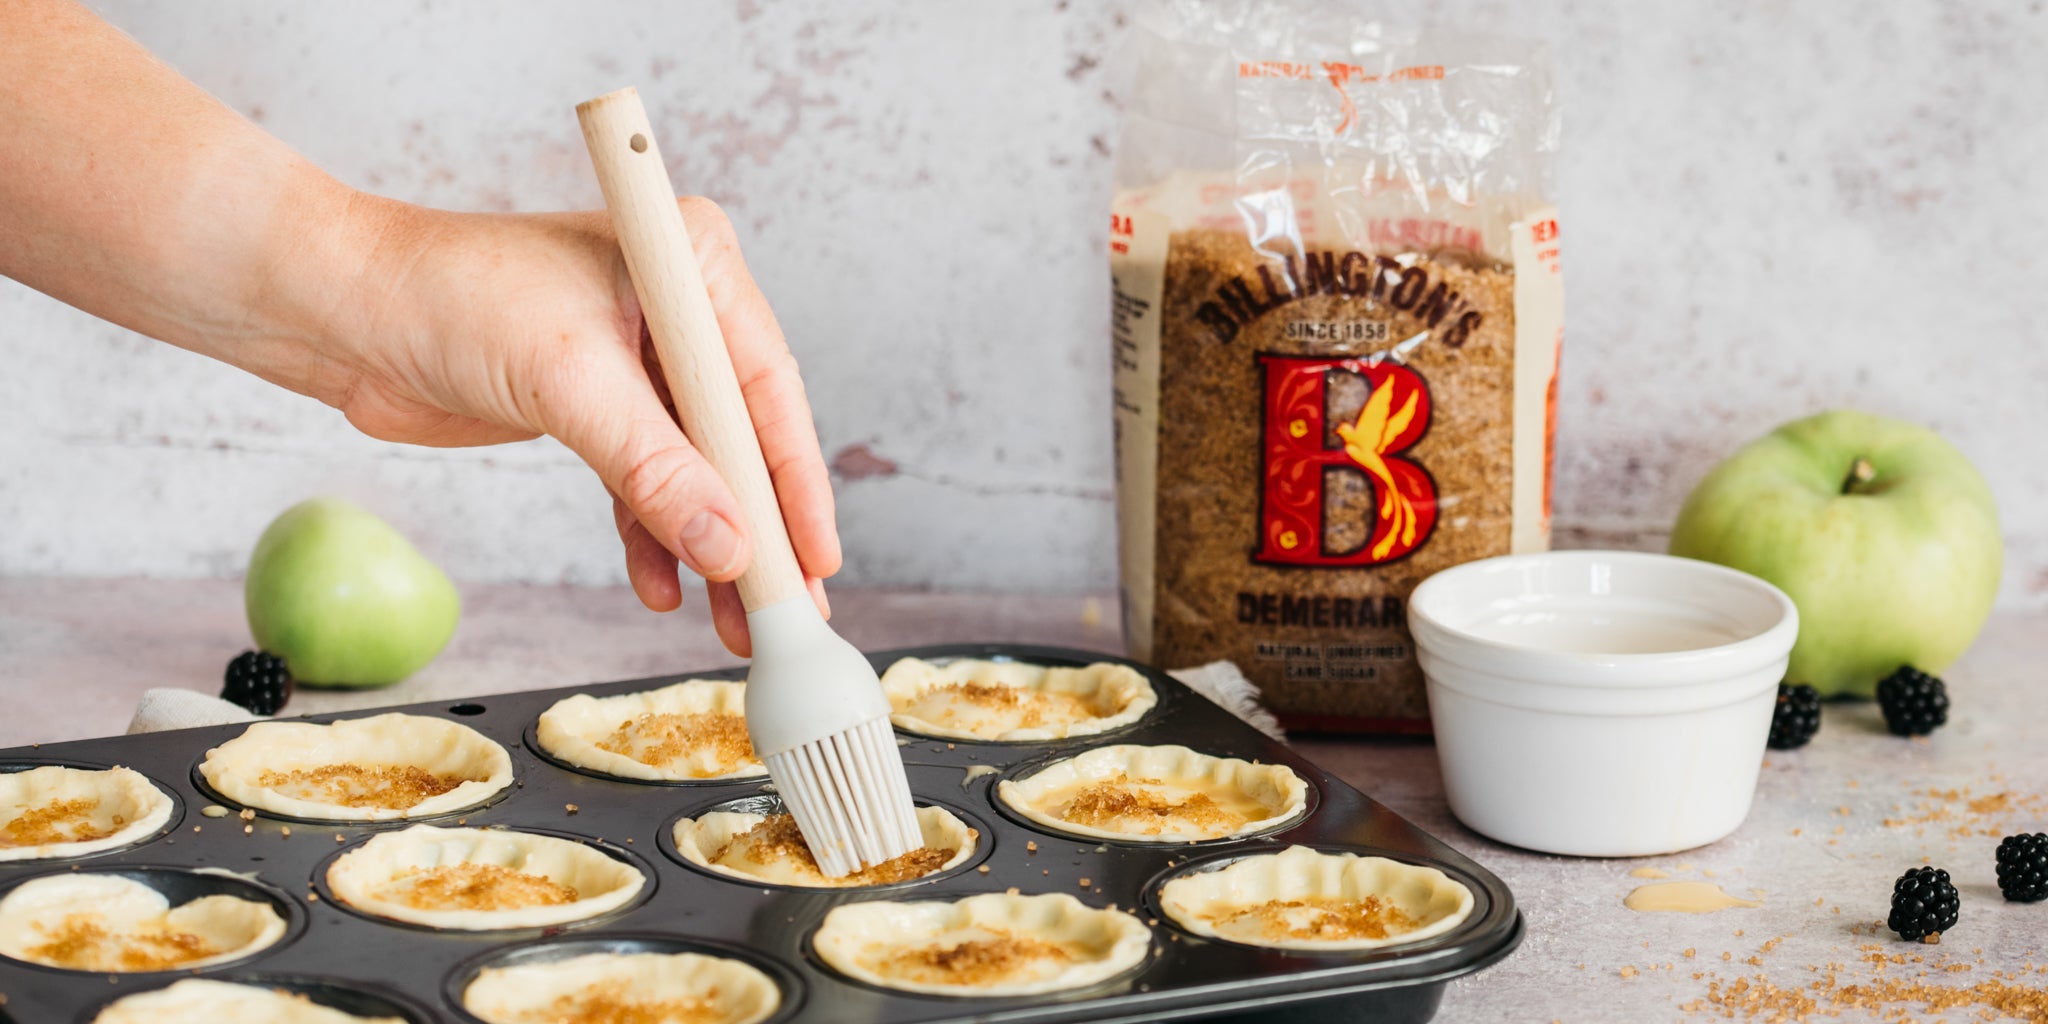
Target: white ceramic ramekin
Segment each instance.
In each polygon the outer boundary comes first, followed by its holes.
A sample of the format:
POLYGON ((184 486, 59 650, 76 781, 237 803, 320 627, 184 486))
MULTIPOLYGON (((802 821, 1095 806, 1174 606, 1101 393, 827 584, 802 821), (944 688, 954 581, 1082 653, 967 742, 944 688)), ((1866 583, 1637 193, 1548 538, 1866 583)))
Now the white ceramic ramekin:
POLYGON ((1487 559, 1454 567, 1426 579, 1411 595, 1407 613, 1423 671, 1448 802, 1457 818, 1481 834, 1524 848, 1580 856, 1639 856, 1684 850, 1720 839, 1737 829, 1750 808, 1779 684, 1798 629, 1796 607, 1780 589, 1745 573, 1705 562, 1650 553, 1558 551, 1487 559))

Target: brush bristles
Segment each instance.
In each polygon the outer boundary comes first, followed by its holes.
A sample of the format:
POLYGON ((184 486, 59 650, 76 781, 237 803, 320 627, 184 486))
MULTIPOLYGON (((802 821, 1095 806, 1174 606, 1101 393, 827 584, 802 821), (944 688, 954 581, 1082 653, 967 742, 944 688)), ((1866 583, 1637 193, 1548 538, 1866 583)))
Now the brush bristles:
POLYGON ((847 731, 766 758, 766 764, 785 805, 790 810, 822 873, 835 878, 902 856, 921 847, 923 843, 899 749, 886 717, 875 719, 847 731))

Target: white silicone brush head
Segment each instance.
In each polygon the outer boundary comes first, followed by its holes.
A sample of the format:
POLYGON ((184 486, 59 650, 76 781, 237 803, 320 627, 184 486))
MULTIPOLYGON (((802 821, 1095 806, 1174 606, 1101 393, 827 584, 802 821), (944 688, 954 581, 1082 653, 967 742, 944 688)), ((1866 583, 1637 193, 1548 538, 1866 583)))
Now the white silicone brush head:
POLYGON ((830 629, 807 593, 749 612, 748 623, 754 653, 744 704, 751 739, 824 874, 834 878, 907 854, 923 845, 900 752, 889 723, 890 705, 868 660, 830 629))

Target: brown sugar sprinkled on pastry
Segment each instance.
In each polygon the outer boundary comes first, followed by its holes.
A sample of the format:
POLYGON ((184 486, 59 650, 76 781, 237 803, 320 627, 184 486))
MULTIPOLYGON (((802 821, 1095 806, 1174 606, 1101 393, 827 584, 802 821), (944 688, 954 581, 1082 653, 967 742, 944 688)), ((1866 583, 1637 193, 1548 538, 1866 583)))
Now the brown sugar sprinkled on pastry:
POLYGON ((173 802, 146 777, 128 768, 89 769, 47 765, 13 772, 0 772, 0 862, 74 856, 117 848, 146 839, 169 821, 173 802))
MULTIPOLYGON (((823 876, 792 815, 786 813, 769 816, 746 832, 739 835, 709 858, 714 862, 722 860, 735 844, 747 843, 754 857, 794 862, 803 874, 823 876)), ((954 856, 958 849, 927 846, 839 878, 837 884, 849 886, 885 885, 923 877, 942 869, 954 856)))
POLYGON ((685 861, 720 874, 750 881, 810 888, 834 888, 888 885, 928 877, 964 864, 976 851, 980 833, 945 808, 930 804, 915 809, 924 846, 896 858, 835 879, 823 875, 791 816, 773 805, 755 805, 759 810, 712 810, 677 821, 671 834, 677 854, 685 861))
POLYGON ((717 712, 681 713, 647 712, 627 721, 595 745, 600 749, 657 767, 670 765, 691 754, 708 751, 721 764, 738 765, 757 760, 742 716, 717 712))
POLYGON ((284 772, 266 771, 257 780, 261 786, 305 799, 314 799, 337 806, 361 808, 409 809, 431 798, 453 791, 465 780, 440 777, 413 765, 368 766, 347 763, 284 772))
POLYGON ((30 809, 0 826, 0 847, 23 847, 65 842, 80 842, 100 839, 115 834, 126 822, 121 815, 111 816, 111 827, 95 826, 90 813, 99 807, 98 798, 76 798, 30 809))
POLYGON ((580 897, 575 888, 544 877, 489 863, 460 863, 416 871, 401 876, 379 891, 378 896, 420 909, 497 910, 572 903, 580 897))
POLYGON ((368 821, 430 816, 475 807, 514 785, 512 761, 503 746, 472 728, 447 719, 397 712, 325 723, 265 721, 252 724, 238 736, 208 751, 198 773, 219 795, 249 810, 320 820, 368 821))
POLYGON ((1132 724, 1156 706, 1158 697, 1142 673, 1126 665, 1106 662, 1080 667, 1045 666, 1019 662, 960 659, 941 663, 906 657, 892 664, 881 680, 892 705, 892 723, 909 733, 942 738, 1008 742, 1054 739, 1098 733, 1132 724))
POLYGON ((1288 766, 1207 755, 1179 745, 1153 746, 1122 744, 1094 748, 1051 763, 1021 778, 1004 780, 996 785, 997 797, 1009 808, 1045 828, 1086 837, 1146 842, 1183 842, 1212 840, 1258 832, 1299 818, 1307 811, 1308 784, 1288 766))
POLYGON ((926 698, 950 696, 982 708, 1007 712, 1013 728, 1036 728, 1052 725, 1069 725, 1102 715, 1102 710, 1090 702, 1073 695, 970 681, 935 687, 925 693, 926 698))
POLYGON ((779 1010, 782 996, 776 983, 758 969, 737 959, 688 952, 680 953, 598 953, 481 970, 460 997, 464 1008, 488 1024, 757 1024, 779 1010))
POLYGON ((417 825, 401 831, 381 833, 331 863, 325 878, 336 900, 362 913, 439 928, 475 931, 554 926, 597 917, 629 905, 648 881, 640 869, 586 843, 549 835, 503 829, 417 825))
POLYGON ((1170 825, 1229 830, 1245 824, 1250 819, 1244 815, 1229 813, 1206 793, 1193 793, 1178 801, 1143 789, 1139 783, 1158 780, 1138 780, 1137 784, 1122 772, 1113 778, 1081 790, 1060 816, 1066 821, 1108 829, 1148 819, 1157 819, 1153 832, 1170 825))
POLYGON ((1144 962, 1151 947, 1151 932, 1136 916, 1120 910, 1092 908, 1067 894, 1023 895, 1013 888, 1004 893, 985 893, 951 901, 856 902, 832 909, 812 939, 813 950, 828 967, 857 980, 889 989, 970 997, 1027 995, 1078 989, 1104 982, 1144 962))
POLYGON ((929 946, 904 952, 889 960, 889 968, 900 972, 905 976, 954 985, 984 986, 1010 978, 1032 964, 1050 961, 1063 963, 1073 960, 1072 954, 1059 945, 1038 938, 997 931, 987 937, 970 939, 950 946, 929 946))
POLYGON ((1197 871, 1168 880, 1159 890, 1160 905, 1168 918, 1194 934, 1266 948, 1334 950, 1368 949, 1421 941, 1453 930, 1473 912, 1474 895, 1461 883, 1435 868, 1376 856, 1324 852, 1306 847, 1291 847, 1281 852, 1244 857, 1215 870, 1197 871))
POLYGON ((1326 941, 1356 939, 1384 939, 1413 930, 1418 925, 1413 917, 1375 896, 1368 895, 1358 899, 1312 898, 1270 901, 1241 909, 1218 923, 1246 921, 1255 925, 1263 936, 1271 940, 1293 939, 1326 941))
POLYGON ((156 931, 121 934, 112 933, 97 914, 70 914, 54 927, 38 924, 36 929, 47 941, 28 947, 27 954, 38 962, 75 969, 132 972, 166 970, 209 957, 222 952, 199 936, 167 929, 156 931))
POLYGON ((590 694, 575 694, 555 702, 539 715, 534 736, 547 756, 574 767, 614 777, 652 781, 694 781, 766 775, 766 769, 751 746, 744 715, 746 683, 726 680, 690 679, 649 690, 600 697, 590 694))
POLYGON ((632 997, 625 982, 609 982, 557 997, 535 1019, 554 1024, 720 1024, 728 1017, 713 1001, 716 997, 715 991, 706 998, 645 999, 632 997))
POLYGON ((120 875, 73 871, 47 875, 21 883, 0 900, 0 955, 68 970, 120 973, 206 966, 255 952, 281 939, 287 926, 270 902, 220 894, 204 896, 174 908, 160 891, 141 881, 120 875))

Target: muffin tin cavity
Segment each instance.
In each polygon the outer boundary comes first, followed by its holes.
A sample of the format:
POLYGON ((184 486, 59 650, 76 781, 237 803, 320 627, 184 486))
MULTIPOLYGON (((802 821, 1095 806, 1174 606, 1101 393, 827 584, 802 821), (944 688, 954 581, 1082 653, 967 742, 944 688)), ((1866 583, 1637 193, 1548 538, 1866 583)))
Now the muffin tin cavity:
POLYGON ((683 865, 728 881, 798 889, 892 888, 926 882, 955 874, 986 857, 990 840, 987 828, 961 810, 920 800, 915 809, 926 846, 902 857, 837 878, 825 877, 805 846, 786 807, 778 797, 766 795, 723 801, 677 817, 663 828, 662 850, 683 865))
POLYGON ((891 665, 882 675, 882 686, 892 705, 891 724, 906 733, 933 738, 990 742, 1036 742, 1096 735, 1134 725, 1158 705, 1158 695, 1145 676, 1127 665, 1107 661, 1074 667, 964 658, 937 662, 905 657, 891 665))
POLYGON ((710 782, 764 777, 767 768, 754 754, 744 720, 744 682, 693 679, 656 689, 602 697, 579 693, 552 704, 533 724, 530 744, 537 753, 560 766, 599 776, 655 783, 710 782))
POLYGON ((243 960, 270 950, 290 938, 304 922, 295 904, 278 892, 238 876, 202 870, 154 867, 93 871, 55 872, 28 878, 0 893, 0 957, 57 970, 111 974, 195 970, 243 960))
POLYGON ((139 844, 160 836, 175 824, 181 810, 175 798, 142 774, 124 767, 96 768, 79 765, 0 763, 0 862, 41 861, 88 856, 139 844))
POLYGON ((972 997, 1032 996, 1097 986, 1142 965, 1151 947, 1151 931, 1127 911, 1092 908, 1065 894, 982 893, 954 901, 862 902, 831 909, 810 942, 816 956, 838 973, 871 986, 917 993, 972 997))
POLYGON ((496 951, 459 967, 446 983, 447 999, 469 1019, 487 1024, 554 1024, 559 1021, 688 1021, 694 1024, 763 1024, 791 1019, 802 1003, 801 983, 790 971, 773 962, 721 945, 654 936, 623 936, 546 942, 496 951))
POLYGON ((327 861, 318 877, 329 900, 370 918, 466 932, 550 927, 588 921, 635 904, 650 883, 647 872, 624 851, 583 840, 531 831, 416 825, 400 831, 380 833, 327 861))
POLYGON ((1183 867, 1157 884, 1151 897, 1165 919, 1189 933, 1240 945, 1317 952, 1348 952, 1419 943, 1451 932, 1471 916, 1476 902, 1471 888, 1435 867, 1374 855, 1294 846, 1272 852, 1244 855, 1183 867))
POLYGON ((435 817, 475 809, 503 793, 514 782, 510 757, 505 748, 471 727, 440 718, 415 714, 387 713, 320 724, 308 722, 260 722, 207 752, 196 773, 211 790, 227 800, 285 820, 316 822, 363 822, 435 817))
POLYGON ((90 1024, 433 1024, 434 1018, 416 1003, 392 994, 319 978, 261 975, 219 979, 187 978, 158 989, 134 993, 110 1001, 89 1018, 90 1024))
POLYGON ((996 801, 1003 812, 1031 826, 1061 835, 1133 843, 1187 843, 1235 839, 1269 833, 1302 819, 1310 810, 1312 790, 1302 777, 1287 766, 1211 756, 1180 745, 1149 746, 1126 744, 1099 747, 1025 769, 995 786, 996 801))

